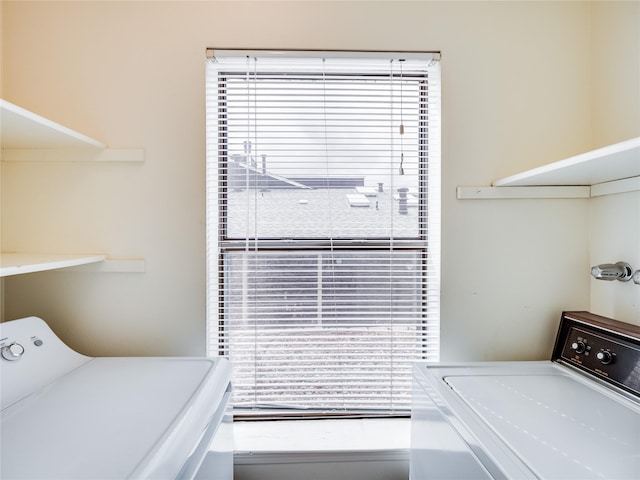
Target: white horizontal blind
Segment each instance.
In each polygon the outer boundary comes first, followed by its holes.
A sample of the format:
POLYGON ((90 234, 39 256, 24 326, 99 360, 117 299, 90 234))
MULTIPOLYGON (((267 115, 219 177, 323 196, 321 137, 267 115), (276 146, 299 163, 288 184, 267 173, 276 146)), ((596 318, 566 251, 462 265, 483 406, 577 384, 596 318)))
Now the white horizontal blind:
POLYGON ((230 356, 234 371, 234 406, 257 409, 290 408, 329 411, 401 411, 410 406, 411 364, 416 359, 439 359, 439 71, 437 62, 415 56, 343 55, 339 57, 290 55, 236 56, 225 52, 207 63, 207 182, 209 353, 230 356))

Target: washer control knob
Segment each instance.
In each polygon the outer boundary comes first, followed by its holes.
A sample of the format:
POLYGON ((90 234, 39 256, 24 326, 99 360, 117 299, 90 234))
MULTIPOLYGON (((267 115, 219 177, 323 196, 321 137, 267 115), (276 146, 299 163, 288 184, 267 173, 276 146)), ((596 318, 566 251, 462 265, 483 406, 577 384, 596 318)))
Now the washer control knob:
POLYGON ((612 354, 608 351, 602 350, 604 351, 601 351, 596 354, 596 358, 603 364, 610 364, 612 361, 612 354))
POLYGON ((2 347, 1 352, 2 357, 6 360, 11 361, 15 361, 21 358, 24 353, 24 347, 19 344, 15 342, 7 346, 2 347))
POLYGON ((585 351, 586 347, 585 343, 581 341, 577 341, 572 343, 571 348, 577 353, 582 353, 585 351))

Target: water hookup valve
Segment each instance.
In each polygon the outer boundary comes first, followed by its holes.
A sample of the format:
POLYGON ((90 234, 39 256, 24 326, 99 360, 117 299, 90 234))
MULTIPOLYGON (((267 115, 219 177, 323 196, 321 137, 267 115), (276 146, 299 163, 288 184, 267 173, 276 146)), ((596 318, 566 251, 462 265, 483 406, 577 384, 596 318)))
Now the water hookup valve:
POLYGON ((591 268, 591 275, 597 279, 610 281, 615 280, 626 282, 633 278, 635 284, 640 284, 640 269, 634 273, 630 265, 625 262, 620 261, 614 264, 603 264, 597 265, 591 268))

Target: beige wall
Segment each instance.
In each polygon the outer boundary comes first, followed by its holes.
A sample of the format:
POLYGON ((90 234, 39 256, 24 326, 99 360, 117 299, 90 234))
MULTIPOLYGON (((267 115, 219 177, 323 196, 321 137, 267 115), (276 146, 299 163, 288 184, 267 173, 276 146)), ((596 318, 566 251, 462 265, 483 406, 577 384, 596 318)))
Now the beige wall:
MULTIPOLYGON (((205 352, 205 230, 204 53, 206 47, 395 50, 438 50, 442 51, 443 117, 442 180, 442 356, 444 360, 526 359, 547 357, 561 309, 589 309, 589 203, 585 200, 457 201, 455 186, 489 185, 491 180, 587 150, 594 144, 594 112, 606 108, 592 103, 592 6, 587 2, 139 2, 2 2, 2 98, 120 148, 145 148, 145 164, 3 164, 3 247, 76 251, 104 251, 115 257, 144 257, 148 268, 145 274, 44 273, 24 275, 5 280, 5 318, 34 314, 43 316, 72 346, 90 355, 197 355, 205 352)), ((598 23, 603 36, 616 27, 598 23)), ((615 124, 603 140, 618 134, 615 124)))
POLYGON ((640 0, 617 2, 594 2, 590 4, 592 23, 591 43, 592 47, 591 77, 592 81, 592 127, 593 147, 596 148, 628 139, 640 135, 640 0))
MULTIPOLYGON (((592 37, 593 121, 593 144, 597 147, 640 136, 640 2, 597 2, 592 5, 592 37)), ((589 207, 590 243, 590 264, 626 261, 635 269, 640 269, 640 191, 591 199, 589 207)), ((591 280, 591 310, 606 316, 623 319, 640 325, 640 287, 632 283, 606 282, 591 280)))

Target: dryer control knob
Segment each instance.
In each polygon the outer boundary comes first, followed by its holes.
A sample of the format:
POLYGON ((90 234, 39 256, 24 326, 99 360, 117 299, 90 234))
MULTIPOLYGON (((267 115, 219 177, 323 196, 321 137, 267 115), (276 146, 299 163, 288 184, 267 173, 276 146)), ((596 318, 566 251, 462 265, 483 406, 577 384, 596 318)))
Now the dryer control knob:
POLYGON ((20 359, 24 352, 24 347, 19 344, 15 342, 7 346, 1 348, 1 354, 3 358, 9 361, 14 361, 20 359))
POLYGON ((607 364, 611 363, 612 359, 612 354, 608 351, 601 351, 596 354, 596 358, 603 364, 607 364))
POLYGON ((585 343, 581 341, 577 341, 572 343, 571 348, 577 353, 582 353, 585 351, 586 347, 585 343))

